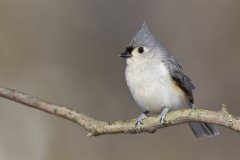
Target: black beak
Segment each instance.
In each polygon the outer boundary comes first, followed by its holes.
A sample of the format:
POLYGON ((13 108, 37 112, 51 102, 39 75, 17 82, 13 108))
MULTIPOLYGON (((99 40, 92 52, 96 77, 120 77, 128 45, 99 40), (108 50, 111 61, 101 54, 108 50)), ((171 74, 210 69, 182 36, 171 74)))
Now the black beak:
POLYGON ((123 58, 128 58, 132 56, 132 54, 128 52, 124 52, 119 55, 119 56, 123 58))

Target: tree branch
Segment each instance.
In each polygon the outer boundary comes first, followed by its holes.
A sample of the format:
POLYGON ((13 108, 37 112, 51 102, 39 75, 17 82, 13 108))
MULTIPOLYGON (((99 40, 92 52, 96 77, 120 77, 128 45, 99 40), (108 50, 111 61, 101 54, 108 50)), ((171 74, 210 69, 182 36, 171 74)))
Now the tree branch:
POLYGON ((237 117, 230 114, 228 112, 225 105, 223 105, 221 111, 212 111, 200 109, 192 109, 178 110, 170 112, 167 115, 163 126, 159 124, 159 116, 149 117, 143 121, 144 125, 140 127, 140 131, 135 129, 135 119, 124 121, 106 122, 97 120, 86 115, 82 113, 69 109, 69 108, 51 103, 33 96, 10 89, 4 87, 0 87, 0 96, 36 109, 38 109, 49 113, 66 119, 76 123, 80 125, 85 128, 88 132, 88 136, 96 136, 106 134, 110 134, 125 133, 134 134, 142 132, 146 132, 153 133, 160 128, 191 122, 206 122, 226 127, 240 133, 240 117, 237 117))

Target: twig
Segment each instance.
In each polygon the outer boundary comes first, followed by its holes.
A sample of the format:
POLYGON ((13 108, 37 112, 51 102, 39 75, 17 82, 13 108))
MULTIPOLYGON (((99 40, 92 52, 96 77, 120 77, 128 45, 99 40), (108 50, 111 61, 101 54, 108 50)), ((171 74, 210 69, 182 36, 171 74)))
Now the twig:
POLYGON ((125 133, 134 134, 138 133, 145 132, 153 133, 160 128, 191 122, 206 122, 226 127, 240 133, 240 117, 234 116, 228 113, 225 104, 220 111, 212 111, 200 109, 191 109, 179 110, 173 111, 167 114, 165 121, 163 126, 159 124, 159 117, 157 116, 147 118, 143 121, 144 125, 140 129, 140 131, 135 129, 135 119, 124 121, 106 122, 97 120, 86 115, 82 113, 75 111, 63 106, 57 105, 23 93, 10 89, 4 87, 0 87, 0 96, 8 99, 25 105, 30 107, 44 111, 49 113, 66 119, 76 123, 84 127, 88 132, 88 136, 96 136, 106 134, 110 134, 125 133))

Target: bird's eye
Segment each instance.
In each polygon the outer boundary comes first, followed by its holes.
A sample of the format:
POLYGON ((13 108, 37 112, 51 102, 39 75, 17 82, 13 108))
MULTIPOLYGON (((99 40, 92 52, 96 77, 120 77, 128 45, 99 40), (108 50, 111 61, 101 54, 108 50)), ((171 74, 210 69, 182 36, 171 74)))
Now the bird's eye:
POLYGON ((144 48, 143 47, 139 47, 138 50, 139 53, 143 53, 144 52, 144 48))

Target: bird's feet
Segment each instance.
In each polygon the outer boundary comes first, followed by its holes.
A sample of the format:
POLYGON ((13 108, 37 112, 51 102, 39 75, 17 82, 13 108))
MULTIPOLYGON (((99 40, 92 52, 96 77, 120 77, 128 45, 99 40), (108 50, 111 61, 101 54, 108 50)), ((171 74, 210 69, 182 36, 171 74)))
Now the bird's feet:
POLYGON ((164 107, 161 112, 160 115, 160 125, 163 125, 164 123, 165 118, 169 110, 167 107, 164 107))
POLYGON ((144 112, 137 118, 136 119, 135 127, 140 133, 140 128, 143 124, 143 120, 148 117, 146 116, 149 112, 150 111, 146 111, 144 112))

